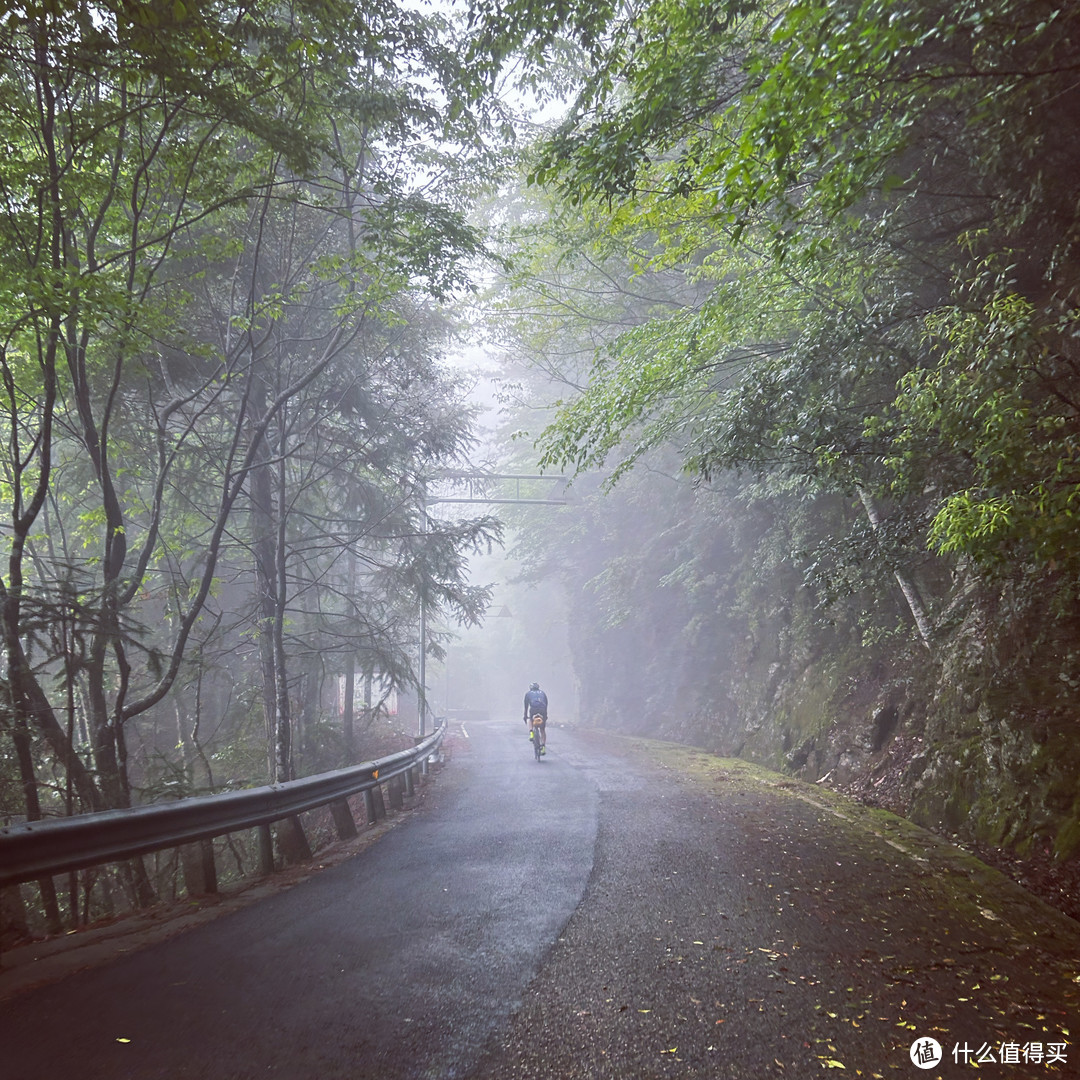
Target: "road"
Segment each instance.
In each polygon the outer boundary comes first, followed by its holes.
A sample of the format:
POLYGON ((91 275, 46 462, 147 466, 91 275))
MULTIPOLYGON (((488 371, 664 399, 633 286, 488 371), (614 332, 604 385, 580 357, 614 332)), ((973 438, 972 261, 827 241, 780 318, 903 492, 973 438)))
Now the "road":
POLYGON ((555 728, 544 763, 533 762, 521 723, 491 722, 453 733, 450 763, 426 789, 421 807, 362 854, 256 904, 167 941, 8 1000, 0 1011, 1 1080, 285 1077, 291 1080, 697 1078, 839 1075, 1014 1078, 1080 1076, 1080 1050, 1070 1042, 1080 1020, 1080 926, 918 829, 840 803, 823 792, 696 754, 555 728), (910 1054, 930 1037, 942 1045, 940 1064, 917 1069, 910 1054))

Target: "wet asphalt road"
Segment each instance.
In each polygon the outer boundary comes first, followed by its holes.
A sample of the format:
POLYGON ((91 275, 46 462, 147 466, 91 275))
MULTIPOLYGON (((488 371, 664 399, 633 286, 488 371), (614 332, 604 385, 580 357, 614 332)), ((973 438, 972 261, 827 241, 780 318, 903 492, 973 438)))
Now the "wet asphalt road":
POLYGON ((592 864, 597 820, 597 790, 565 763, 534 762, 522 725, 501 724, 453 737, 452 760, 424 792, 424 807, 362 854, 267 900, 169 941, 5 1003, 0 1013, 0 1080, 284 1077, 295 1080, 462 1076, 493 1029, 505 1020, 585 890, 592 864))
POLYGON ((423 806, 366 852, 285 892, 176 938, 4 1003, 0 1012, 0 1080, 284 1077, 293 1080, 440 1078, 474 1079, 811 1077, 832 1069, 867 1077, 1080 1077, 1080 1055, 1065 1032, 1079 1029, 1080 927, 1014 891, 952 881, 956 868, 839 818, 830 808, 733 778, 710 784, 686 783, 616 740, 554 728, 546 761, 533 763, 522 724, 492 722, 453 734, 450 763, 425 791, 423 806), (926 1036, 943 1043, 944 1063, 926 1071, 911 1064, 909 1046, 926 1036), (1002 1043, 1024 1049, 1027 1061, 963 1064, 964 1048, 1003 1056, 1002 1043))

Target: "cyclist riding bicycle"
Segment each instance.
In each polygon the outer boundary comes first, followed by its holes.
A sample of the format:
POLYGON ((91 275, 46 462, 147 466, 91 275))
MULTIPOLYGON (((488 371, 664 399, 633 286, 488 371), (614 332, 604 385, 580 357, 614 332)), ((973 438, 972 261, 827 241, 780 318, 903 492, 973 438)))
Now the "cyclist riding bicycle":
POLYGON ((542 755, 546 753, 546 729, 548 702, 546 693, 541 690, 538 683, 533 682, 524 697, 524 722, 530 726, 530 739, 535 737, 531 727, 531 718, 539 713, 543 718, 542 722, 538 727, 542 755))

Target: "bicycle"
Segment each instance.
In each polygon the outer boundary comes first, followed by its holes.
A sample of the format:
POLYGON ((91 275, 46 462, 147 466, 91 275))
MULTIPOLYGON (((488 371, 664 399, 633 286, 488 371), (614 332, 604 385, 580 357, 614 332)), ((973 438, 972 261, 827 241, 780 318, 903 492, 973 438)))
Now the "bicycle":
POLYGON ((545 718, 542 714, 537 713, 532 716, 532 720, 530 728, 530 739, 532 742, 535 760, 540 762, 544 749, 543 737, 544 733, 545 718))

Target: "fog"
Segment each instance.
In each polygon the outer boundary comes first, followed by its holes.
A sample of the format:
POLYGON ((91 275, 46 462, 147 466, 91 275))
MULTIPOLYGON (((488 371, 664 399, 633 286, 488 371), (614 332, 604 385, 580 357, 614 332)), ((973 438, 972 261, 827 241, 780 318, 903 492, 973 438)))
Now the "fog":
POLYGON ((567 635, 568 605, 563 587, 555 578, 536 585, 521 580, 522 568, 506 550, 475 558, 470 572, 473 583, 493 585, 493 600, 486 618, 479 626, 453 629, 444 661, 434 660, 428 664, 428 696, 432 713, 454 719, 485 713, 494 718, 520 721, 523 696, 531 682, 537 682, 548 693, 552 723, 575 723, 579 721, 578 690, 567 635))

